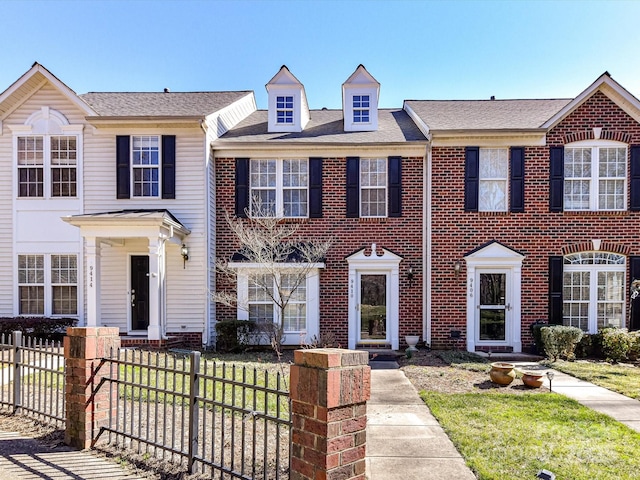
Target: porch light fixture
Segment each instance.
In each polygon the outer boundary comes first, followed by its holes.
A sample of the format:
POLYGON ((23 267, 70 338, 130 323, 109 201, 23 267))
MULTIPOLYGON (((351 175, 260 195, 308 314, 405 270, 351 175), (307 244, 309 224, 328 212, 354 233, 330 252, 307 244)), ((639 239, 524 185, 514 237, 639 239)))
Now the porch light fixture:
POLYGON ((414 276, 414 274, 412 266, 410 265, 407 271, 407 276, 409 283, 409 287, 410 285, 411 287, 414 276))
MULTIPOLYGON (((549 387, 550 393, 552 390, 552 380, 554 377, 555 373, 552 371, 547 371, 546 374, 549 380, 549 387)), ((555 476, 554 477, 555 479, 555 476)))
POLYGON ((187 246, 183 243, 181 247, 181 254, 183 258, 183 269, 187 268, 186 267, 186 261, 189 260, 189 251, 187 246))
POLYGON ((455 261, 454 266, 454 273, 456 277, 458 277, 461 271, 461 262, 459 261, 455 261))

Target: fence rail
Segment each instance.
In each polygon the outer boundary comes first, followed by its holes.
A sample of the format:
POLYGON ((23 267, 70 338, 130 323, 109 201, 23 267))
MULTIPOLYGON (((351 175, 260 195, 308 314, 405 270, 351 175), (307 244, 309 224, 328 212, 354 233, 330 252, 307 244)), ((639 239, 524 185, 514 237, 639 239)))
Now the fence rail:
POLYGON ((63 348, 59 342, 48 341, 29 337, 24 337, 21 332, 13 332, 13 335, 0 335, 0 409, 14 413, 24 414, 43 422, 63 427, 65 423, 65 365, 63 348))
POLYGON ((97 388, 109 388, 111 408, 107 426, 103 427, 94 440, 94 445, 102 442, 133 449, 137 452, 185 465, 189 472, 208 474, 213 478, 250 480, 255 479, 284 480, 289 478, 291 427, 288 390, 283 374, 204 360, 197 351, 179 358, 173 355, 121 349, 102 359, 101 368, 111 372, 97 388))

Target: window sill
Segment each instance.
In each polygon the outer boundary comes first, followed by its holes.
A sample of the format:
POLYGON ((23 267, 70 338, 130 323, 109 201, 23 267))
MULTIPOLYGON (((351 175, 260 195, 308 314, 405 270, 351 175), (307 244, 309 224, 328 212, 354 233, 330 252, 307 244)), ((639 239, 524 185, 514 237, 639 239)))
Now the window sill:
POLYGON ((512 212, 504 211, 479 211, 479 216, 484 217, 507 216, 512 212))
POLYGON ((364 223, 386 223, 389 217, 359 217, 359 222, 364 223))
POLYGON ((629 216, 631 212, 629 210, 617 211, 609 211, 605 210, 601 211, 595 211, 589 210, 577 211, 571 210, 569 211, 564 211, 561 213, 572 216, 610 216, 614 217, 621 216, 629 216))

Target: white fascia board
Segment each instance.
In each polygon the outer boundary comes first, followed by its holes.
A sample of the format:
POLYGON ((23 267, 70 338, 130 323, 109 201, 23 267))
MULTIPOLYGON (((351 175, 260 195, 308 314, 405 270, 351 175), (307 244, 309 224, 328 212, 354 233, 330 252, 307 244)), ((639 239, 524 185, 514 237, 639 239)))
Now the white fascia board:
MULTIPOLYGON (((96 112, 87 105, 74 91, 52 74, 46 68, 41 65, 36 63, 23 75, 0 95, 0 103, 1 103, 20 88, 31 78, 38 73, 42 75, 64 95, 87 115, 96 115, 96 112)), ((40 85, 36 90, 42 86, 40 85)))
POLYGON ((406 112, 416 125, 429 141, 431 140, 431 134, 429 126, 425 123, 419 115, 409 106, 405 100, 403 103, 403 110, 406 112))
POLYGON ((564 107, 554 116, 542 125, 542 128, 551 129, 581 105, 598 90, 600 90, 625 111, 630 114, 633 118, 640 121, 640 101, 631 94, 606 73, 602 75, 574 99, 564 107))
POLYGON ((495 147, 502 146, 546 146, 546 131, 539 130, 531 131, 516 132, 512 131, 487 131, 475 132, 471 131, 451 132, 439 132, 431 131, 431 142, 434 147, 461 146, 495 147))
POLYGON ((231 104, 219 110, 208 115, 204 119, 203 124, 207 126, 207 130, 212 131, 214 139, 223 135, 243 120, 257 109, 254 92, 250 92, 243 97, 237 100, 231 104))
POLYGON ((386 157, 391 156, 414 157, 423 157, 427 143, 426 141, 411 143, 406 142, 382 144, 311 144, 307 145, 298 143, 294 144, 267 144, 263 142, 235 144, 213 143, 214 158, 247 157, 256 158, 270 156, 280 157, 284 156, 299 157, 320 156, 324 158, 354 156, 386 157))

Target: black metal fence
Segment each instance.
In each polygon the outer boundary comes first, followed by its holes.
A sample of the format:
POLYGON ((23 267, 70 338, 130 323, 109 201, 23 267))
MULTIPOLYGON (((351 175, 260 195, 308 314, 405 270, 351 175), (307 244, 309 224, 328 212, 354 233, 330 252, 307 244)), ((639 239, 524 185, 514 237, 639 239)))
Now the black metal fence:
POLYGON ((23 336, 21 332, 13 332, 13 335, 0 335, 0 409, 14 413, 24 414, 43 422, 61 426, 65 426, 65 368, 64 353, 61 343, 43 340, 23 336))
POLYGON ((218 479, 263 479, 276 480, 289 478, 291 427, 288 386, 283 374, 205 360, 197 351, 181 357, 168 354, 121 349, 102 360, 104 369, 115 373, 97 388, 109 388, 111 409, 107 427, 102 427, 93 444, 104 442, 162 460, 183 464, 189 473, 202 473, 218 479))

